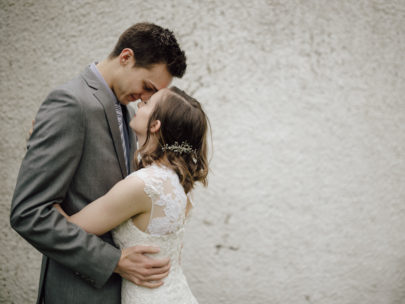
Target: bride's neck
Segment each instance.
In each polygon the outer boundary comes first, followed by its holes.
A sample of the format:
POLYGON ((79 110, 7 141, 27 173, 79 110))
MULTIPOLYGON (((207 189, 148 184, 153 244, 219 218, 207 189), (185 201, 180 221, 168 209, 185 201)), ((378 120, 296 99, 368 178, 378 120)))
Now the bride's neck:
POLYGON ((145 137, 139 136, 137 136, 138 142, 138 147, 143 149, 145 151, 151 151, 156 149, 157 142, 155 136, 151 135, 148 140, 145 146, 146 139, 146 135, 145 137))
POLYGON ((138 147, 140 148, 144 145, 146 138, 144 137, 140 137, 142 136, 137 135, 138 147))

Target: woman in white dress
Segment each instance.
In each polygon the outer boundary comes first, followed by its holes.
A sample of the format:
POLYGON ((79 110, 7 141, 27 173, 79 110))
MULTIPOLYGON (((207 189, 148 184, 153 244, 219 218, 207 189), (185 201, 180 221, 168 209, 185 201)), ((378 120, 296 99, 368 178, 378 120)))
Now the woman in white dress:
MULTIPOLYGON (((156 246, 160 248, 159 253, 153 256, 157 258, 169 257, 171 265, 169 275, 163 279, 163 285, 157 288, 141 287, 123 279, 121 304, 181 303, 188 304, 197 302, 191 291, 183 274, 180 263, 184 223, 192 206, 189 194, 197 181, 206 186, 208 172, 206 139, 208 126, 208 120, 199 102, 177 88, 159 90, 149 101, 139 103, 137 113, 131 121, 130 126, 137 135, 140 149, 136 152, 135 163, 137 170, 118 183, 106 194, 87 206, 78 213, 68 216, 59 205, 53 205, 70 221, 78 225, 88 232, 100 235, 112 230, 115 242, 121 249, 135 245, 156 246)), ((158 275, 155 280, 161 280, 158 275)))

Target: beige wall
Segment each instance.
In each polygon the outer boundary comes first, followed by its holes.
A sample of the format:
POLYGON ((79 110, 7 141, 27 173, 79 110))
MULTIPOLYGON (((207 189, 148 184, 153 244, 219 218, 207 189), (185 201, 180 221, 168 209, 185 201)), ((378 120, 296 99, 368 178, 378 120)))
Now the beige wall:
POLYGON ((121 32, 131 24, 146 20, 171 28, 177 35, 188 56, 188 69, 185 78, 175 83, 195 95, 204 105, 212 123, 214 152, 208 190, 198 189, 195 196, 198 206, 188 227, 183 262, 191 287, 201 303, 323 303, 332 304, 357 303, 405 303, 405 33, 405 1, 187 1, 90 1, 0 0, 0 132, 1 136, 0 173, 1 185, 0 205, 0 303, 34 303, 41 255, 10 229, 8 218, 11 198, 19 166, 25 150, 26 133, 40 104, 51 89, 78 74, 86 65, 107 55, 121 32))

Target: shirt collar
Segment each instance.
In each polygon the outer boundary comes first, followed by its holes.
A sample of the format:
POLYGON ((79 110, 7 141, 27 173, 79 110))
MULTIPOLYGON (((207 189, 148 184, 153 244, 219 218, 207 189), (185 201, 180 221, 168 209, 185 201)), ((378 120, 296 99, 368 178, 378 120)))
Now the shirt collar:
POLYGON ((108 85, 103 77, 97 68, 96 65, 98 62, 95 62, 90 65, 90 68, 92 72, 93 72, 103 85, 115 102, 117 104, 119 104, 119 102, 114 93, 108 85))

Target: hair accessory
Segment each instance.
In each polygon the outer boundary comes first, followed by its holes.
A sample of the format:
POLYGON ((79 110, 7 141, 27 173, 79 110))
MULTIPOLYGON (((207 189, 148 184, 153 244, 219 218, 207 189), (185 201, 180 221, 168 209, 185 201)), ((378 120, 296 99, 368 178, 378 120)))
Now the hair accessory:
POLYGON ((196 151, 192 149, 194 148, 186 141, 184 141, 179 145, 177 141, 175 141, 174 144, 171 145, 165 144, 162 148, 163 151, 169 150, 174 152, 177 153, 184 154, 182 153, 189 154, 196 151))

